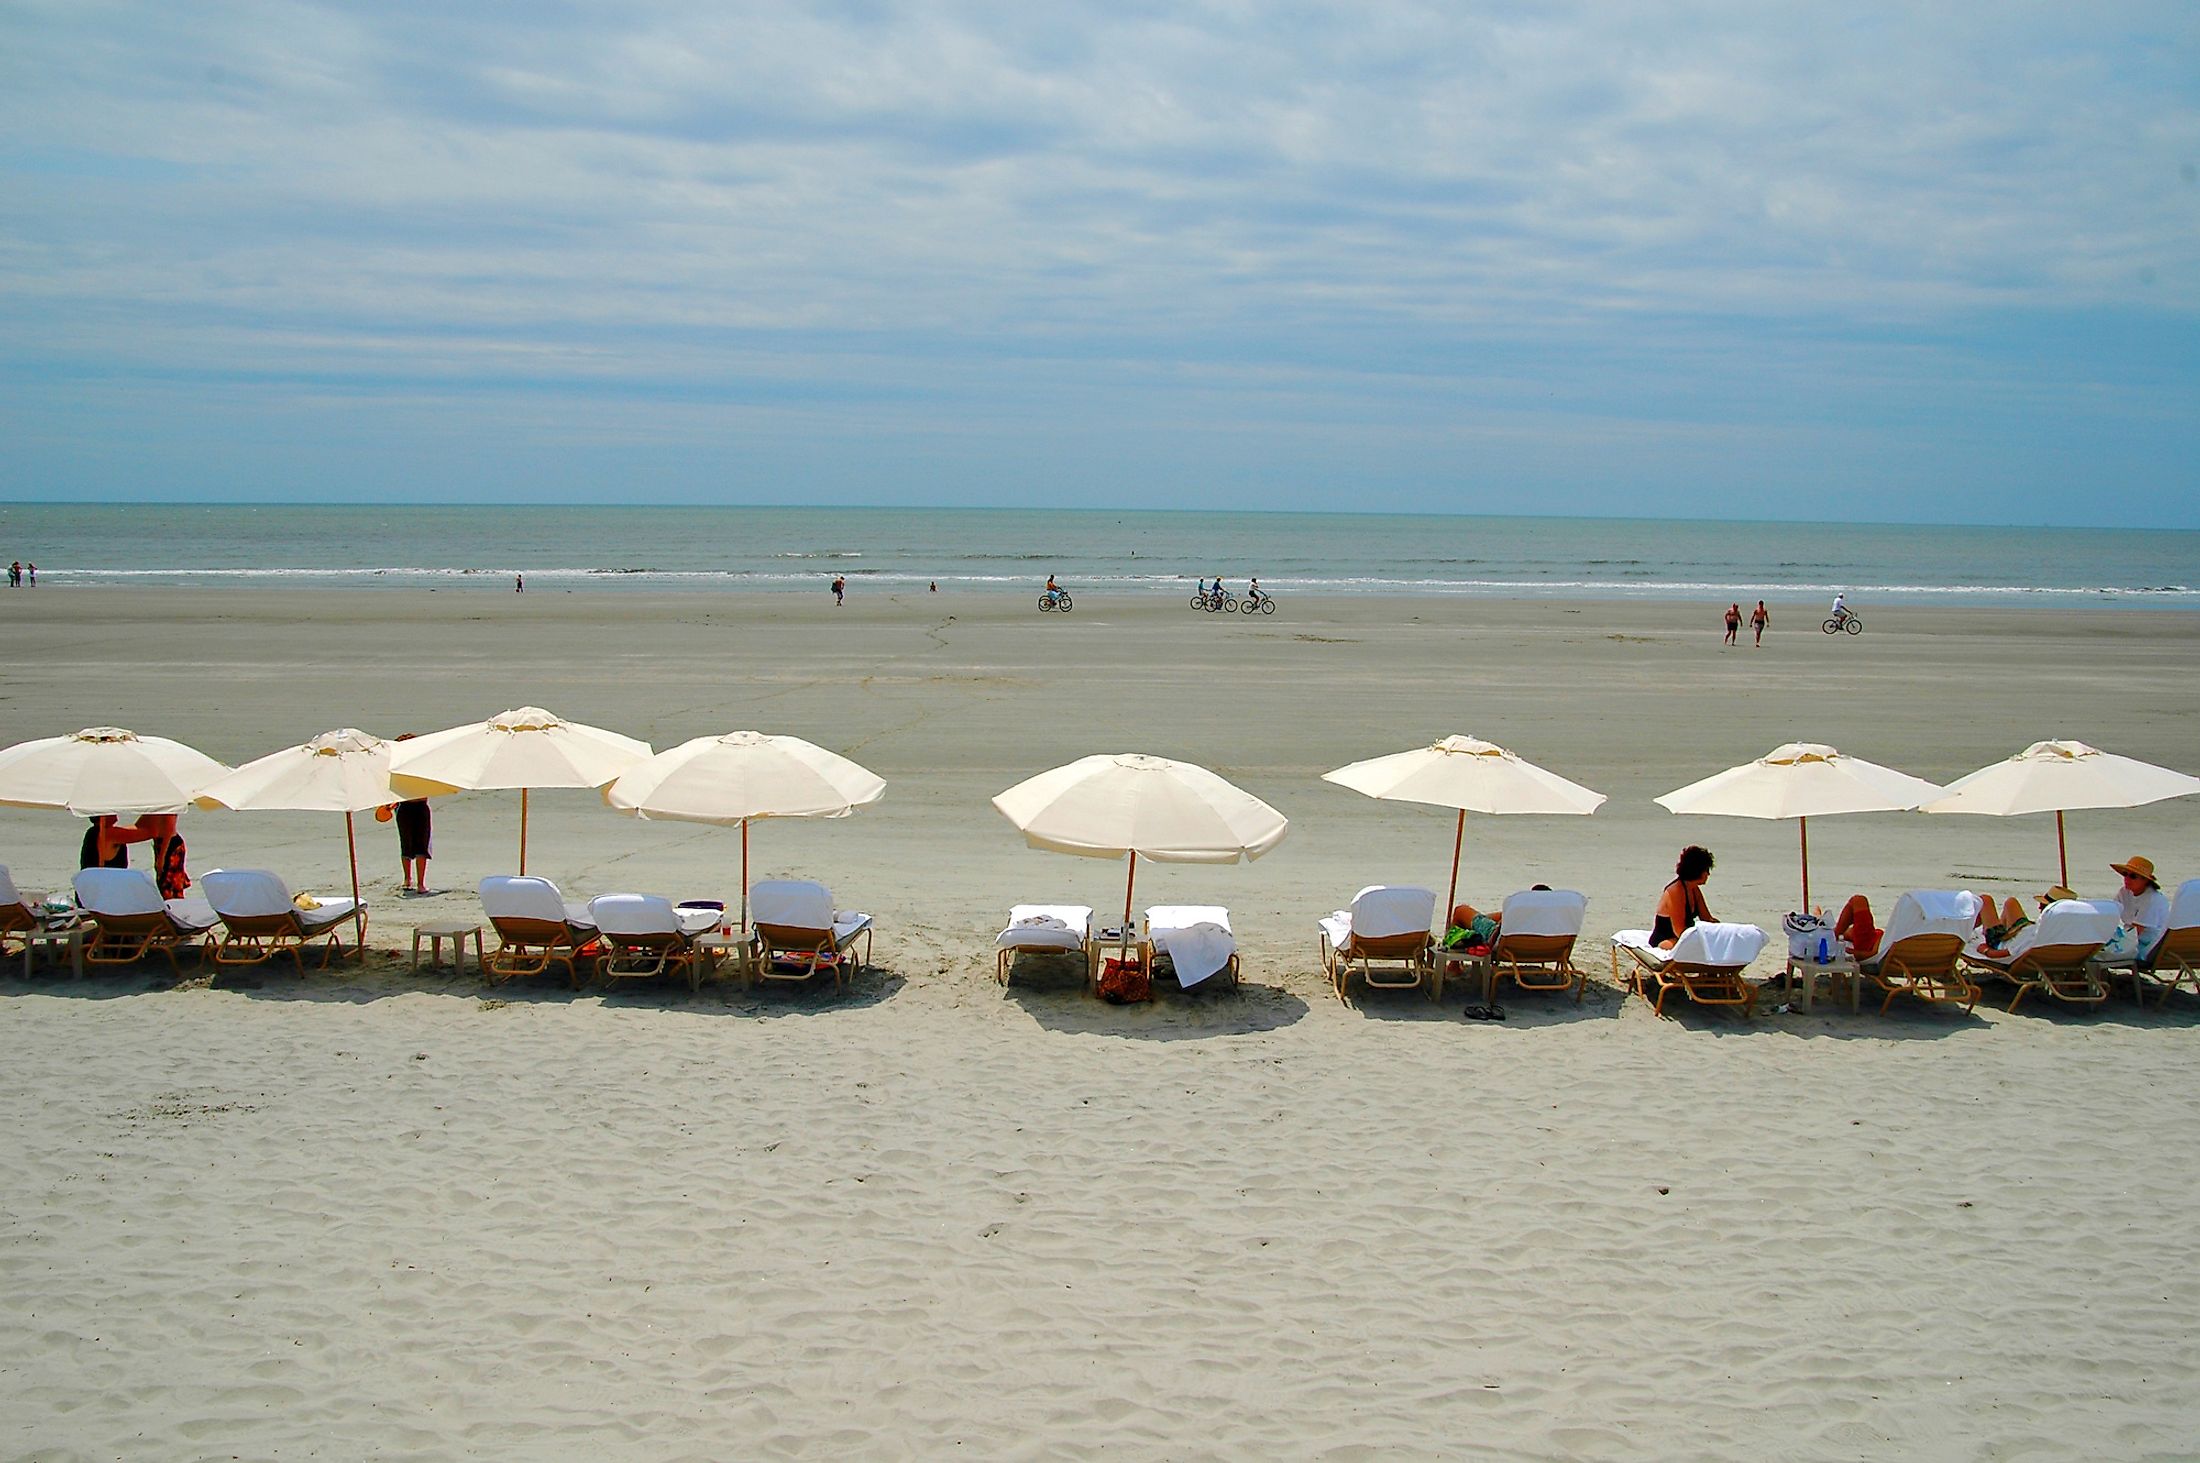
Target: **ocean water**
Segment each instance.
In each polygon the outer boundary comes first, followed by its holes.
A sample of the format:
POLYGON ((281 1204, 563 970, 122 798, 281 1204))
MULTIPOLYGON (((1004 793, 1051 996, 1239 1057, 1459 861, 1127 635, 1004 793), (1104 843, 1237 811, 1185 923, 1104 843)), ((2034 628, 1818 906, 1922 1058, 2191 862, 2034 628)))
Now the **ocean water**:
POLYGON ((2200 532, 1385 515, 983 509, 168 505, 0 504, 0 563, 22 557, 38 564, 42 586, 473 586, 508 591, 514 572, 541 590, 819 590, 839 572, 852 586, 1031 592, 1053 572, 1070 588, 1100 594, 1189 595, 1193 579, 1220 574, 1239 587, 1253 574, 1280 597, 1294 592, 1736 600, 1850 593, 1860 605, 1879 600, 2200 609, 2200 532))

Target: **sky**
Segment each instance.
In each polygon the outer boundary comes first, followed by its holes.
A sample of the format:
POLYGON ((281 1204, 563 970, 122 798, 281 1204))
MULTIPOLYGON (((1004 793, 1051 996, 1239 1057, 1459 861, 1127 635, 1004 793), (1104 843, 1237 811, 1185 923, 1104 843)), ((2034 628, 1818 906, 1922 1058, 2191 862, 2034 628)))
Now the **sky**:
POLYGON ((2200 527, 2200 5, 1407 3, 1403 0, 1030 3, 271 4, 0 0, 0 498, 19 500, 782 503, 1319 509, 2200 527))

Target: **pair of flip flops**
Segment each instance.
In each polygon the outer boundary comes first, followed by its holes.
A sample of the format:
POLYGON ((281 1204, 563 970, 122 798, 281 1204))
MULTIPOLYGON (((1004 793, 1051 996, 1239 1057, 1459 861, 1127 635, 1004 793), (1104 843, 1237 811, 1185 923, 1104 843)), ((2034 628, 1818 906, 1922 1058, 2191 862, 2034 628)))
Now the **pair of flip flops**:
POLYGON ((1502 1005, 1493 1004, 1470 1004, 1464 1008, 1463 1015, 1466 1019, 1482 1021, 1503 1021, 1506 1014, 1502 1005))

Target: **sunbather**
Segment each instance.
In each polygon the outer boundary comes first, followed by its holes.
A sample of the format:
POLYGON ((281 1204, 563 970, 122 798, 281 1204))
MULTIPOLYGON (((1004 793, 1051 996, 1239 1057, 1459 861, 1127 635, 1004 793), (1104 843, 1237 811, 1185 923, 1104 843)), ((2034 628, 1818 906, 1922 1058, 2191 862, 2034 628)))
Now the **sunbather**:
POLYGON ((1861 961, 1869 958, 1877 952, 1883 932, 1876 926, 1868 898, 1860 893, 1852 896, 1845 904, 1836 922, 1834 934, 1844 942, 1854 958, 1861 961))
POLYGON ((1659 900, 1651 934, 1651 944, 1661 949, 1672 949, 1681 935, 1697 922, 1713 922, 1714 918, 1703 899, 1702 888, 1715 862, 1710 850, 1691 844, 1683 849, 1676 864, 1676 877, 1665 888, 1659 900))
POLYGON ((2126 862, 2111 865, 2112 870, 2123 876, 2123 886, 2116 896, 2122 924, 2133 929, 2131 952, 2141 964, 2147 962, 2166 931, 2171 906, 2155 877, 2152 861, 2142 856, 2134 856, 2126 862))

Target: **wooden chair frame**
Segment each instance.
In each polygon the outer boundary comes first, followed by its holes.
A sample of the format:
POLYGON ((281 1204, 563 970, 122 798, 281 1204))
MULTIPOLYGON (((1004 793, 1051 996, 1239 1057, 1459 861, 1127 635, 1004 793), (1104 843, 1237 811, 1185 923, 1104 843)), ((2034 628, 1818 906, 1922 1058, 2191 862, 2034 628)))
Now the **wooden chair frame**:
POLYGON ((1952 933, 1924 933, 1907 937, 1884 949, 1871 963, 1859 963, 1859 978, 1867 979, 1886 992, 1880 1012, 1884 1016, 1897 996, 1908 995, 1927 1002, 1962 1004, 1968 1014, 1983 992, 1963 974, 1964 939, 1952 933))
POLYGON ((2009 980, 2017 989, 2007 1009, 2013 1013, 2030 991, 2038 990, 2069 1005, 2099 1005, 2109 998, 2108 984, 2089 963, 2102 947, 2100 943, 2035 946, 2006 963, 1985 961, 1966 950, 1961 960, 1965 971, 2009 980))
POLYGON ((1574 964, 1572 957, 1579 935, 1507 935, 1500 929, 1499 937, 1479 963, 1483 977, 1483 1002, 1493 1003, 1498 981, 1510 977, 1521 991, 1561 991, 1572 988, 1577 1005, 1584 998, 1587 974, 1574 964))
POLYGON ((2142 994, 2141 980, 2152 984, 2161 992, 2155 1004, 2161 1005, 2180 987, 2188 988, 2200 996, 2200 927, 2186 927, 2167 930, 2149 958, 2148 967, 2135 967, 2135 994, 2142 994))
POLYGON ((600 937, 594 929, 578 927, 567 921, 508 916, 489 918, 500 944, 481 959, 485 981, 493 986, 511 978, 544 974, 555 964, 565 967, 574 990, 584 984, 578 965, 586 947, 600 937))
POLYGON ((1727 967, 1650 961, 1634 948, 1615 943, 1611 948, 1614 982, 1653 1001, 1653 1013, 1662 1017, 1664 1001, 1673 990, 1681 990, 1689 1000, 1706 1006, 1741 1006, 1745 1020, 1753 1016, 1757 990, 1742 977, 1747 965, 1727 967), (1630 972, 1622 973, 1618 957, 1624 949, 1636 967, 1630 972))
POLYGON ((216 965, 231 967, 259 965, 286 951, 292 955, 301 974, 304 969, 304 949, 312 943, 327 941, 320 964, 324 970, 342 950, 341 934, 354 925, 355 915, 349 911, 340 919, 309 928, 295 911, 287 913, 255 916, 223 916, 223 935, 214 942, 211 953, 216 965))
POLYGON ((1025 955, 1041 957, 1049 956, 1080 959, 1085 969, 1085 979, 1088 990, 1096 988, 1103 946, 1095 942, 1089 932, 1080 945, 1075 947, 1058 944, 1012 945, 996 947, 996 980, 1005 990, 1011 983, 1013 966, 1017 957, 1025 955))
POLYGON ((837 941, 833 927, 811 928, 758 922, 753 925, 751 970, 754 978, 806 984, 823 972, 833 975, 836 991, 845 991, 853 976, 870 963, 872 926, 867 922, 837 941), (796 961, 802 968, 795 972, 781 972, 774 967, 781 958, 796 961), (852 954, 859 940, 864 948, 861 957, 852 954))
POLYGON ((607 980, 649 978, 685 972, 692 992, 699 992, 702 974, 702 952, 696 948, 695 937, 680 931, 615 934, 598 931, 596 938, 604 945, 597 963, 597 974, 607 980))
MULTIPOLYGON (((1426 990, 1432 999, 1440 999, 1442 974, 1431 933, 1425 930, 1370 938, 1353 932, 1341 946, 1331 946, 1326 930, 1318 936, 1323 967, 1338 998, 1348 1005, 1351 980, 1356 972, 1366 990, 1426 990), (1405 979, 1379 979, 1377 966, 1400 966, 1405 979)), ((1237 958, 1234 953, 1227 968, 1235 986, 1237 975, 1237 958)))
POLYGON ((203 964, 214 947, 215 937, 210 929, 192 931, 179 926, 166 910, 141 914, 107 915, 86 911, 96 928, 92 939, 85 945, 85 959, 88 964, 113 965, 135 964, 157 949, 166 957, 177 974, 181 975, 179 952, 196 949, 203 964))

